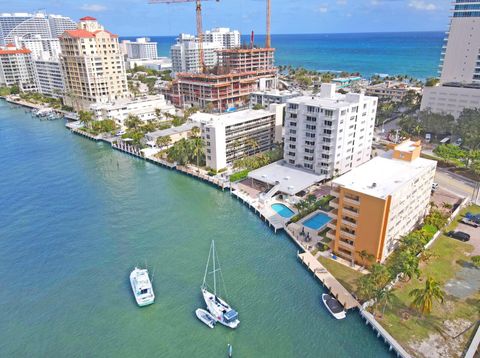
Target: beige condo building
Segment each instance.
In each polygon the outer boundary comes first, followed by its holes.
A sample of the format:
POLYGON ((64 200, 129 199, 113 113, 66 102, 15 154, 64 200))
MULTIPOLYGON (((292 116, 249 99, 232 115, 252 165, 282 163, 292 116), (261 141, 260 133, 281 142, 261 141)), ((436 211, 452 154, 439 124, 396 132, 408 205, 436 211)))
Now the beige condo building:
POLYGON ((85 17, 79 20, 78 29, 65 31, 60 37, 61 53, 61 63, 65 81, 65 102, 77 110, 89 110, 91 104, 112 102, 129 97, 125 66, 123 57, 119 47, 118 36, 106 30, 93 17, 85 17))

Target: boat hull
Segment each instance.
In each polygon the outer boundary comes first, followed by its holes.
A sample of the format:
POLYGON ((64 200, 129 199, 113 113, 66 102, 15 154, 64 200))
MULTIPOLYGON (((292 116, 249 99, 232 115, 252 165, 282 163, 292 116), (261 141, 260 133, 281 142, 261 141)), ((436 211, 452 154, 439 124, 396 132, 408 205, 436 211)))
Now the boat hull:
POLYGON ((148 284, 151 291, 151 294, 145 295, 139 295, 137 291, 137 288, 135 282, 136 273, 137 269, 136 269, 130 273, 130 282, 132 291, 136 302, 138 306, 142 307, 150 305, 154 303, 155 299, 155 295, 154 295, 150 280, 148 278, 148 284))
POLYGON ((237 328, 240 322, 238 319, 231 321, 226 321, 224 317, 223 313, 231 309, 231 308, 226 302, 219 298, 205 289, 202 289, 202 294, 208 310, 213 317, 214 317, 217 322, 225 326, 233 329, 237 328), (223 307, 223 312, 221 308, 215 302, 215 298, 220 302, 223 307))
POLYGON ((208 311, 201 309, 197 309, 195 312, 198 319, 201 321, 210 328, 212 328, 212 330, 215 326, 216 320, 208 311))
POLYGON ((332 299, 332 297, 330 295, 326 294, 322 294, 322 301, 327 309, 330 313, 335 319, 340 320, 346 318, 346 312, 343 310, 339 312, 336 312, 332 311, 332 310, 327 303, 327 299, 332 299))

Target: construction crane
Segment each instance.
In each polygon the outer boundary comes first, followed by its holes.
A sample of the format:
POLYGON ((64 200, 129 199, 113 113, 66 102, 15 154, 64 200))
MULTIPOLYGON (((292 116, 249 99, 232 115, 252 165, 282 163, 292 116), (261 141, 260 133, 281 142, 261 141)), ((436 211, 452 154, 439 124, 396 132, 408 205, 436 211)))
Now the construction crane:
POLYGON ((271 45, 271 4, 271 0, 266 0, 267 4, 266 24, 266 42, 265 47, 270 49, 271 45))
MULTIPOLYGON (((209 1, 207 0, 150 0, 149 3, 152 4, 163 4, 161 3, 168 4, 177 3, 196 2, 196 28, 198 40, 199 56, 199 60, 200 70, 202 74, 205 70, 204 56, 203 45, 203 40, 202 17, 202 4, 201 6, 202 1, 209 1)), ((218 2, 220 0, 214 0, 218 2)))

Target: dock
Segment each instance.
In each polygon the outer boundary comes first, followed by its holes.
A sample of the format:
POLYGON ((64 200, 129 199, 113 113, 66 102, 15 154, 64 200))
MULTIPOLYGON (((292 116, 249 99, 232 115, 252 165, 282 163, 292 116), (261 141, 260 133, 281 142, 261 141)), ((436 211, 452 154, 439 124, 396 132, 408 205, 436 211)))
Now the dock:
POLYGON ((335 278, 309 251, 297 254, 298 258, 308 267, 308 269, 314 273, 315 277, 319 279, 322 283, 330 292, 344 307, 347 310, 361 307, 360 303, 351 295, 349 291, 344 288, 335 278))
POLYGON ((224 180, 219 179, 205 174, 200 171, 191 168, 187 166, 183 166, 177 165, 176 168, 178 171, 190 176, 194 177, 203 181, 211 184, 223 190, 230 187, 230 183, 224 180))

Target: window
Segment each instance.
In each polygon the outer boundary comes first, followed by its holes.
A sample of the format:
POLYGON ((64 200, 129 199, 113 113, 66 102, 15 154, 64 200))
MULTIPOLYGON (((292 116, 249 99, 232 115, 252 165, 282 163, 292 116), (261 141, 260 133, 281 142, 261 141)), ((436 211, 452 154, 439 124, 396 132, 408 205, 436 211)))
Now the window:
POLYGON ((324 110, 324 113, 326 117, 332 117, 333 115, 333 110, 324 110))
POLYGON ((315 131, 316 130, 316 126, 315 125, 311 125, 307 124, 306 127, 307 130, 310 130, 315 131))
POLYGON ((289 104, 288 108, 292 110, 297 110, 298 108, 298 104, 289 103, 289 104))
POLYGON ((289 148, 291 149, 295 149, 296 147, 297 146, 293 144, 289 144, 289 148))
POLYGON ((294 137, 289 137, 289 140, 293 142, 296 142, 296 138, 294 137))
POLYGON ((297 123, 295 122, 289 122, 289 125, 293 127, 296 127, 297 123))
POLYGON ((311 133, 307 132, 306 135, 307 138, 315 138, 315 133, 311 133))
POLYGON ((331 121, 326 121, 328 120, 324 121, 324 125, 327 126, 332 126, 333 122, 331 121))
POLYGON ((307 116, 306 119, 306 121, 311 122, 316 122, 316 118, 311 116, 307 116))

